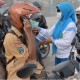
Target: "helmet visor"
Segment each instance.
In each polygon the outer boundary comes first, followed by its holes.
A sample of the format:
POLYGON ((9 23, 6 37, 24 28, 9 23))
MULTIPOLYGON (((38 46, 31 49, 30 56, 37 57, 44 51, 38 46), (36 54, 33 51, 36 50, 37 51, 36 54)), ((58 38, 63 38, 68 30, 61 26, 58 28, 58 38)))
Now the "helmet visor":
POLYGON ((37 19, 40 19, 42 14, 40 13, 34 13, 36 14, 32 14, 30 17, 30 19, 37 21, 39 20, 37 19))

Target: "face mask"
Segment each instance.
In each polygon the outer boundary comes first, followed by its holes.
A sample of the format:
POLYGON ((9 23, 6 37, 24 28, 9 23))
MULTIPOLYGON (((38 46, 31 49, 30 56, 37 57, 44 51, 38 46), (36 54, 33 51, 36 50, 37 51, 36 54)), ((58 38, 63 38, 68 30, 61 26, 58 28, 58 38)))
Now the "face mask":
POLYGON ((37 28, 39 23, 40 22, 33 21, 35 20, 30 20, 30 22, 32 26, 32 28, 37 28))
POLYGON ((62 13, 61 12, 57 12, 57 16, 59 20, 62 16, 62 13))

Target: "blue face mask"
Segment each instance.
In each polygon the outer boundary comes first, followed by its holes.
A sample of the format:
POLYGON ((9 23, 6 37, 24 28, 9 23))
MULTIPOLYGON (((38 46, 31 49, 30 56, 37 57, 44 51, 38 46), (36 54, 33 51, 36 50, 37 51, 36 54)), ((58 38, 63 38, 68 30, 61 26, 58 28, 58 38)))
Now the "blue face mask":
POLYGON ((30 22, 32 26, 32 28, 37 28, 39 23, 40 22, 33 21, 35 20, 30 20, 30 22))

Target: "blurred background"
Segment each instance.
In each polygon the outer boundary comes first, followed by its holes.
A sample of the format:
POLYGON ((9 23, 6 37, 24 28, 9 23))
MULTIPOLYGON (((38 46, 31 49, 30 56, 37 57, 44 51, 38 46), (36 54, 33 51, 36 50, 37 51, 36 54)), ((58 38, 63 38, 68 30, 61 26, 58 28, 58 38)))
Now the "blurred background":
POLYGON ((56 5, 61 2, 66 1, 68 1, 72 3, 74 7, 75 10, 78 6, 79 8, 80 0, 4 0, 7 4, 8 5, 4 5, 9 7, 14 3, 15 3, 23 1, 32 2, 36 1, 39 2, 42 7, 42 12, 45 17, 54 16, 56 15, 56 5))

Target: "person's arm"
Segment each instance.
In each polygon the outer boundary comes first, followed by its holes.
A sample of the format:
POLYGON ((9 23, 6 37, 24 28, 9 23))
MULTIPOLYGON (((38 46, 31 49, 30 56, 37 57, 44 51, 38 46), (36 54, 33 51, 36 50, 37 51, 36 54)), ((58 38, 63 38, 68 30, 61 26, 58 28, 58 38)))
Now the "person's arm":
POLYGON ((44 16, 42 15, 41 14, 41 19, 39 25, 39 27, 46 29, 48 28, 46 20, 44 16))
POLYGON ((26 61, 28 58, 29 57, 28 48, 21 41, 20 39, 18 39, 18 37, 15 35, 11 33, 6 34, 5 39, 4 39, 4 48, 5 48, 5 52, 7 53, 5 55, 10 55, 8 56, 8 59, 11 59, 11 57, 13 57, 13 56, 16 57, 16 59, 19 59, 19 61, 22 61, 23 60, 23 61, 26 61), (6 51, 6 50, 8 50, 6 51), (7 52, 8 51, 8 52, 7 52))
POLYGON ((47 37, 45 38, 50 37, 51 37, 55 26, 51 27, 53 28, 47 29, 39 28, 39 32, 43 35, 45 36, 43 37, 47 37))
POLYGON ((77 31, 76 27, 74 23, 70 23, 68 26, 68 27, 64 33, 62 34, 62 38, 58 39, 52 39, 52 43, 56 45, 58 49, 65 49, 70 47, 71 45, 71 43, 76 34, 76 30, 77 31))
POLYGON ((24 30, 28 39, 28 48, 30 57, 28 58, 32 59, 36 59, 36 55, 34 42, 33 36, 32 29, 30 22, 26 19, 24 19, 24 30))

